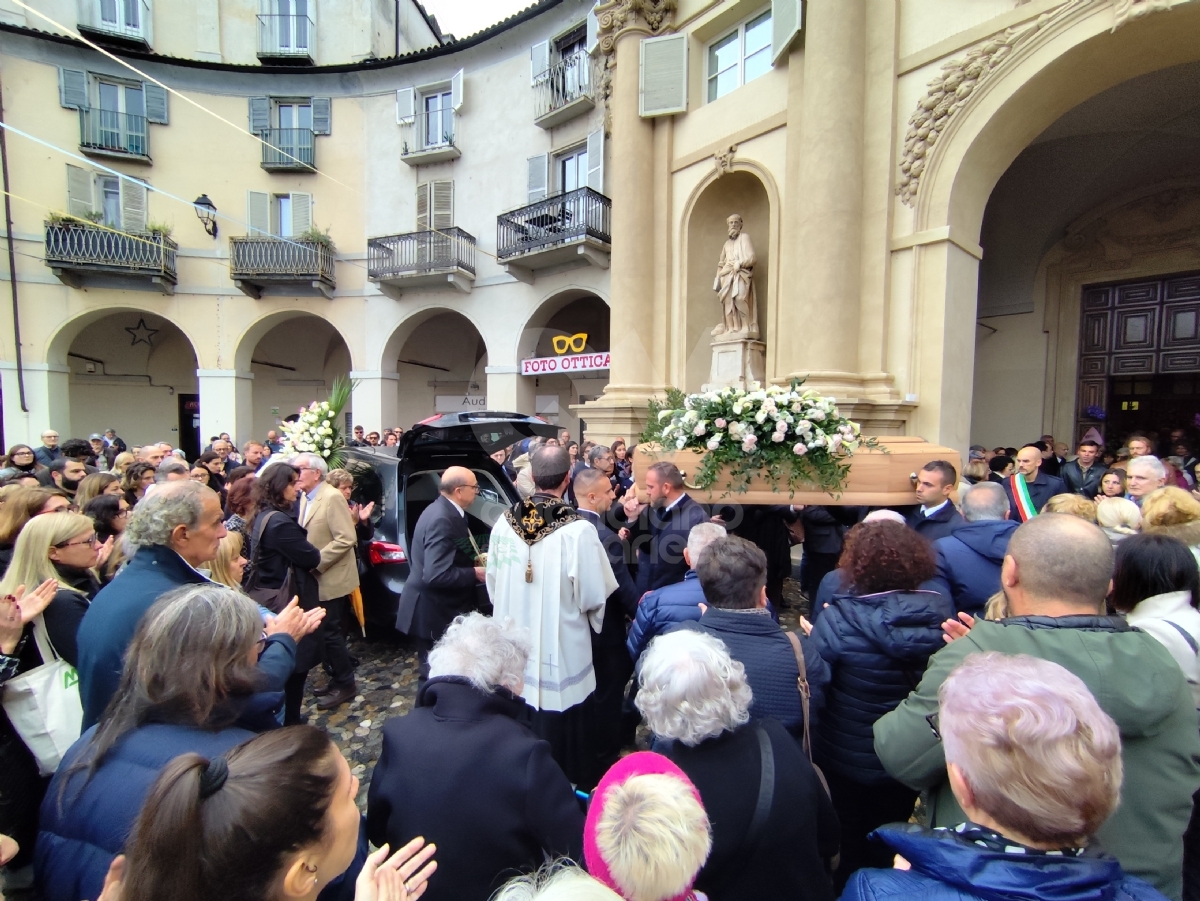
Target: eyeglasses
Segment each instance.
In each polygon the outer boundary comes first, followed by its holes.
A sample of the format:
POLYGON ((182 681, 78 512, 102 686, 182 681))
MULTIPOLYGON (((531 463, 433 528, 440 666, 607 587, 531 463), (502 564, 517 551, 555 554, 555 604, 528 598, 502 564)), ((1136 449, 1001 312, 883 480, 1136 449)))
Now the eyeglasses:
POLYGON ((578 333, 571 336, 559 335, 552 338, 553 349, 556 354, 562 354, 566 353, 568 349, 575 353, 581 353, 585 348, 588 335, 585 333, 578 333))
POLYGON ((926 721, 930 727, 934 736, 939 741, 943 740, 939 728, 939 712, 934 712, 925 717, 926 721))
POLYGON ((477 492, 480 490, 480 486, 477 482, 475 484, 460 486, 461 488, 473 490, 477 492))
POLYGON ((22 457, 30 457, 34 456, 33 451, 18 451, 12 454, 13 458, 22 457))
POLYGON ((62 549, 75 546, 89 545, 94 547, 99 544, 99 539, 94 533, 86 539, 79 541, 74 541, 62 543, 54 546, 57 548, 62 549))

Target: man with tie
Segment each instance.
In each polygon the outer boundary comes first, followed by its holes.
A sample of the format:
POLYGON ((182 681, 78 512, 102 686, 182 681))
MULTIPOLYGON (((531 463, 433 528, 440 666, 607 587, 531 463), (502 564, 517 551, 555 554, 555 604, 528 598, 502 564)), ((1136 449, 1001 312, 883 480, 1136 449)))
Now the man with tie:
POLYGON ((601 633, 591 633, 593 657, 597 686, 592 698, 595 711, 595 740, 600 772, 605 772, 618 759, 622 744, 621 723, 625 686, 633 671, 633 662, 626 648, 626 621, 636 615, 639 597, 628 569, 626 545, 606 521, 606 515, 616 499, 609 475, 598 467, 582 469, 574 479, 576 503, 580 515, 595 527, 605 550, 618 587, 607 599, 601 633))
POLYGON ((943 460, 935 460, 925 465, 917 475, 914 487, 916 495, 922 506, 909 515, 907 525, 930 542, 947 537, 965 522, 950 499, 957 483, 957 472, 952 464, 943 460))
POLYGON ((423 511, 418 519, 409 548, 410 573, 403 589, 397 613, 396 628, 416 640, 420 659, 420 685, 426 681, 428 674, 428 652, 458 615, 470 613, 482 606, 479 586, 485 581, 485 569, 477 564, 465 511, 475 500, 480 488, 475 474, 465 467, 453 466, 442 474, 439 497, 423 511))
POLYGON ((683 580, 689 570, 683 554, 692 527, 710 519, 708 512, 685 492, 682 473, 673 463, 659 461, 647 469, 646 483, 649 505, 640 504, 634 491, 625 497, 624 510, 630 526, 632 546, 636 549, 638 566, 636 584, 639 595, 683 580))
POLYGON ((313 573, 318 583, 320 602, 326 613, 320 634, 323 661, 330 671, 330 682, 324 690, 317 693, 319 710, 331 710, 353 699, 357 695, 355 672, 341 623, 348 607, 349 596, 359 583, 355 551, 357 544, 356 523, 342 492, 324 480, 329 471, 326 461, 317 454, 303 453, 296 457, 293 464, 299 472, 297 484, 300 489, 299 524, 306 530, 309 542, 321 552, 321 561, 313 573))

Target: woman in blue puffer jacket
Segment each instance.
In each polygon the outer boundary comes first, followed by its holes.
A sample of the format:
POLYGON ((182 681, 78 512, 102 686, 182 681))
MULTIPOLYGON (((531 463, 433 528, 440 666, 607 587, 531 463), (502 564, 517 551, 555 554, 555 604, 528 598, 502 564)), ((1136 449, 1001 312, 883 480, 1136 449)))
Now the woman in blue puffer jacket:
POLYGON ((814 702, 823 699, 822 709, 812 711, 818 727, 813 739, 816 762, 824 769, 842 828, 841 860, 835 879, 839 892, 851 874, 861 867, 886 865, 890 856, 877 846, 868 844, 867 835, 882 824, 909 819, 918 793, 889 777, 874 751, 873 724, 893 709, 918 685, 930 656, 943 646, 941 623, 954 615, 953 605, 941 594, 918 588, 934 574, 935 562, 929 543, 903 524, 883 521, 859 524, 847 536, 839 567, 848 577, 853 590, 836 596, 811 630, 805 653, 818 653, 828 667, 810 667, 814 702))
POLYGON ((892 869, 861 869, 848 884, 840 901, 999 901, 1166 901, 1151 885, 1123 872, 1119 862, 1090 844, 1090 838, 1118 806, 1122 780, 1121 742, 1117 724, 1102 710, 1082 680, 1058 664, 1029 656, 990 652, 970 656, 947 677, 939 692, 939 712, 930 724, 944 746, 950 788, 968 819, 954 828, 929 829, 901 822, 880 829, 875 836, 899 857, 892 869))

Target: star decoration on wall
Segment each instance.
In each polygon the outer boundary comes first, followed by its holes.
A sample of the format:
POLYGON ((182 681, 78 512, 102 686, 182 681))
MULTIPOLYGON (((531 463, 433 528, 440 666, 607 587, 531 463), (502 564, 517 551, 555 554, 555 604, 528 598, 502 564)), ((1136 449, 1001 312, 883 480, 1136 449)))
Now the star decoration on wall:
POLYGON ((136 327, 126 327, 125 329, 132 337, 132 346, 136 346, 140 343, 144 343, 152 347, 152 338, 160 330, 148 327, 144 319, 140 317, 136 327))

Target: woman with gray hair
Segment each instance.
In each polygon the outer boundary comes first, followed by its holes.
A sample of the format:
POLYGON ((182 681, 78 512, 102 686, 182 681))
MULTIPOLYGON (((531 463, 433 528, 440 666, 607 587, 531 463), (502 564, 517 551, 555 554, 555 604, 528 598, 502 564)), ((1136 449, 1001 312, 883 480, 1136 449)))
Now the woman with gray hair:
POLYGON ((968 656, 939 687, 939 712, 930 718, 930 726, 942 741, 951 788, 968 820, 954 828, 928 829, 898 822, 874 833, 902 858, 894 869, 863 869, 850 878, 842 901, 912 898, 937 901, 1007 897, 1027 899, 1104 898, 1114 901, 1162 901, 1163 896, 1145 882, 1125 874, 1117 860, 1088 847, 1091 837, 1118 805, 1123 774, 1120 735, 1117 725, 1101 708, 1082 680, 1060 665, 1034 657, 990 652, 968 656))
POLYGON ((384 724, 382 750, 368 791, 367 832, 373 844, 400 847, 420 835, 438 847, 439 877, 430 882, 423 901, 459 901, 488 898, 513 873, 534 870, 545 858, 563 855, 581 860, 584 815, 570 783, 544 743, 522 723, 525 707, 521 697, 531 638, 525 629, 476 613, 456 618, 429 654, 430 679, 419 690, 414 710, 384 724))
POLYGON ((695 880, 694 889, 720 901, 760 901, 765 898, 789 898, 798 901, 830 901, 834 897, 830 866, 839 846, 839 829, 832 805, 811 764, 791 734, 775 719, 748 721, 752 696, 743 665, 732 658, 721 640, 700 631, 682 629, 656 637, 644 654, 636 703, 655 735, 672 743, 661 750, 695 784, 712 825, 712 851, 695 880))
POLYGON ((128 651, 119 689, 98 725, 86 731, 65 756, 52 781, 41 810, 40 831, 35 850, 35 870, 45 901, 75 901, 98 898, 111 860, 121 852, 148 791, 162 769, 177 755, 193 752, 212 759, 259 732, 279 727, 274 715, 284 701, 280 692, 261 692, 263 676, 256 666, 261 646, 283 640, 276 634, 265 636, 257 606, 245 594, 208 582, 171 591, 154 604, 142 619, 128 651))

